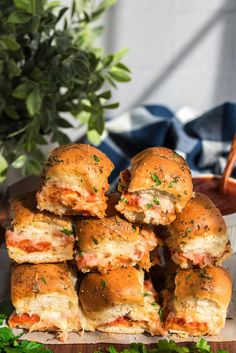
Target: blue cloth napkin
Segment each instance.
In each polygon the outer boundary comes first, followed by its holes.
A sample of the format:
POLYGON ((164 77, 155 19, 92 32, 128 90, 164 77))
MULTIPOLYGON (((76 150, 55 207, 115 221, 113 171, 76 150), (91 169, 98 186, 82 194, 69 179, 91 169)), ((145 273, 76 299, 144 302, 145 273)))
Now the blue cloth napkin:
MULTIPOLYGON (((108 155, 115 165, 115 168, 111 176, 110 182, 115 183, 121 170, 129 166, 130 159, 136 154, 146 148, 154 146, 164 146, 175 150, 183 156, 187 161, 191 169, 193 174, 206 173, 212 173, 217 174, 221 173, 225 165, 231 142, 233 137, 236 132, 236 104, 230 103, 225 103, 186 123, 182 122, 180 118, 172 111, 166 107, 161 105, 148 105, 136 108, 129 112, 115 118, 107 121, 107 132, 99 148, 101 150, 108 155)), ((236 168, 233 175, 236 176, 236 168)))

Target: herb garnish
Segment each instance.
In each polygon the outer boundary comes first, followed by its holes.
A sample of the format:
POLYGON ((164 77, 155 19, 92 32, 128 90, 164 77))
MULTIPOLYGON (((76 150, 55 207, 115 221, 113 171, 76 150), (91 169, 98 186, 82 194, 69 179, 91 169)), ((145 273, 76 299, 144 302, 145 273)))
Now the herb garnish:
POLYGON ((100 158, 96 155, 94 155, 96 154, 92 155, 92 157, 95 161, 95 162, 99 163, 100 162, 100 158))
POLYGON ((161 322, 165 321, 164 320, 164 316, 163 309, 160 307, 158 311, 158 314, 161 322))
POLYGON ((101 281, 101 285, 104 289, 106 287, 107 283, 107 281, 103 279, 101 281))
POLYGON ((151 173, 151 177, 153 181, 154 181, 157 186, 162 184, 161 181, 156 174, 157 173, 151 173))
POLYGON ((95 187, 93 187, 94 192, 97 193, 98 191, 99 190, 95 187))
POLYGON ((97 245, 98 244, 98 240, 97 239, 93 237, 92 239, 94 244, 97 245))
POLYGON ((153 199, 153 203, 156 205, 160 205, 160 201, 155 197, 153 199))
POLYGON ((169 184, 168 187, 171 188, 173 187, 173 184, 177 183, 179 179, 179 176, 176 176, 176 178, 175 176, 169 184))
POLYGON ((43 275, 41 279, 42 281, 45 285, 47 284, 46 280, 44 276, 43 275))
POLYGON ((143 295, 145 297, 151 296, 151 293, 149 292, 144 292, 143 295))
POLYGON ((74 234, 72 229, 63 228, 61 231, 63 233, 69 236, 73 235, 74 234))
POLYGON ((153 207, 153 204, 152 203, 148 203, 147 205, 146 203, 146 208, 149 209, 153 207))
POLYGON ((121 197, 120 200, 120 202, 124 202, 124 203, 128 204, 128 199, 124 197, 121 197))
POLYGON ((136 232, 136 228, 137 229, 135 225, 132 225, 132 228, 133 232, 136 232))

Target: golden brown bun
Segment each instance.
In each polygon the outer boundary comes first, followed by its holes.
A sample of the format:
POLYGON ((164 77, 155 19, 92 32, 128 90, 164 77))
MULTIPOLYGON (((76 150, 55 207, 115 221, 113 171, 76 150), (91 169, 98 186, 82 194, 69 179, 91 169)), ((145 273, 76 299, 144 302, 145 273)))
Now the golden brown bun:
POLYGON ((183 305, 180 303, 190 298, 209 300, 216 303, 219 308, 227 308, 231 299, 232 289, 232 280, 229 273, 222 267, 213 266, 211 267, 207 267, 203 269, 193 269, 181 270, 177 273, 175 281, 176 286, 175 291, 176 302, 175 306, 177 307, 183 305))
MULTIPOLYGON (((44 174, 45 179, 52 177, 57 177, 63 180, 63 178, 69 174, 78 178, 78 182, 83 184, 81 185, 92 193, 95 187, 98 189, 105 187, 109 175, 114 167, 114 165, 106 155, 96 148, 87 144, 72 144, 70 145, 63 145, 53 150, 46 163, 44 174)), ((47 180, 44 181, 46 184, 47 180)))
POLYGON ((189 168, 185 160, 177 153, 167 148, 161 147, 153 147, 144 150, 131 159, 131 180, 128 189, 129 192, 135 192, 148 189, 157 189, 172 195, 177 199, 179 204, 183 207, 191 197, 193 189, 191 175, 189 168), (155 176, 162 182, 158 185, 155 181, 155 176))
POLYGON ((56 216, 50 213, 45 211, 41 212, 37 209, 35 193, 28 193, 18 198, 12 199, 11 204, 13 211, 14 217, 13 222, 13 226, 15 230, 21 230, 27 226, 32 225, 36 222, 44 222, 46 228, 47 223, 51 225, 55 224, 62 228, 71 229, 71 219, 68 217, 64 217, 64 218, 56 216))
POLYGON ((130 267, 128 268, 124 268, 111 271, 106 274, 94 273, 87 274, 83 279, 80 286, 79 298, 84 311, 88 316, 93 317, 93 313, 99 312, 105 309, 120 304, 133 305, 143 305, 144 299, 141 291, 140 276, 140 272, 134 268, 130 267))
POLYGON ((37 296, 42 295, 47 295, 51 293, 55 293, 63 295, 70 297, 74 297, 75 293, 72 283, 71 277, 68 269, 66 265, 62 264, 41 264, 33 265, 27 264, 19 265, 15 265, 12 267, 11 282, 11 297, 13 305, 17 308, 17 303, 24 298, 34 299, 36 295, 37 296))
POLYGON ((182 213, 178 214, 175 220, 168 228, 177 243, 185 243, 195 238, 200 237, 206 237, 209 235, 213 235, 219 237, 223 236, 224 237, 227 231, 225 222, 219 210, 214 205, 212 201, 205 195, 200 193, 196 193, 195 197, 191 198, 185 207, 182 213))
POLYGON ((37 207, 41 210, 45 209, 55 214, 62 215, 89 215, 101 217, 105 216, 106 202, 105 192, 108 190, 108 178, 114 166, 107 156, 93 146, 82 144, 69 145, 61 146, 53 150, 46 163, 41 188, 37 194, 37 207))

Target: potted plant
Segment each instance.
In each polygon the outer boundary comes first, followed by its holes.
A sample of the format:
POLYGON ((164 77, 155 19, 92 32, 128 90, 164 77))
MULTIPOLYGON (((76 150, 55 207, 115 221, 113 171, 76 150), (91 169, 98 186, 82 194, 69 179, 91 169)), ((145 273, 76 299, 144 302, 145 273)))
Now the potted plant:
POLYGON ((119 103, 106 103, 111 97, 111 89, 104 89, 104 85, 116 87, 115 81, 124 82, 131 80, 129 70, 120 60, 125 53, 125 49, 115 54, 105 55, 102 50, 95 47, 94 42, 96 38, 102 31, 102 27, 96 24, 96 20, 111 6, 116 2, 112 0, 100 0, 95 7, 95 2, 87 0, 73 0, 71 9, 59 6, 58 1, 36 0, 0 0, 0 156, 0 182, 4 181, 9 166, 21 170, 24 175, 39 174, 44 156, 41 150, 41 146, 51 143, 64 144, 70 142, 70 138, 61 129, 71 128, 71 123, 62 115, 68 113, 75 119, 79 119, 82 123, 87 124, 87 137, 93 143, 99 143, 99 139, 104 129, 104 117, 106 109, 112 109, 117 107, 119 103))

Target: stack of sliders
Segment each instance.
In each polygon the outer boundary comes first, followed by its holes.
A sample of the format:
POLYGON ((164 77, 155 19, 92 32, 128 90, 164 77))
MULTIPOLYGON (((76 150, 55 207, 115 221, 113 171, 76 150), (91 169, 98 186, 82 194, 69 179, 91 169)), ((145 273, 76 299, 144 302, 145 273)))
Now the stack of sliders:
POLYGON ((6 242, 9 256, 15 263, 12 268, 11 296, 15 311, 9 319, 9 326, 32 330, 59 332, 59 338, 64 342, 69 331, 99 331, 111 333, 134 334, 146 332, 152 335, 162 335, 172 332, 191 335, 216 334, 224 325, 227 308, 230 300, 232 284, 228 273, 219 266, 228 257, 231 251, 224 222, 218 210, 203 196, 193 195, 191 174, 186 161, 174 151, 160 147, 148 148, 131 159, 131 169, 122 171, 117 192, 108 194, 108 178, 113 168, 112 162, 99 150, 89 145, 75 144, 56 148, 49 157, 45 165, 40 188, 36 193, 26 195, 12 201, 13 217, 12 227, 6 231, 6 242), (151 267, 159 261, 158 251, 163 242, 169 249, 167 263, 173 262, 175 283, 161 292, 155 291, 150 274, 151 267), (158 225, 164 226, 169 237, 160 240, 157 230, 158 225), (215 313, 215 320, 202 320, 201 311, 209 308, 209 317, 215 313))

